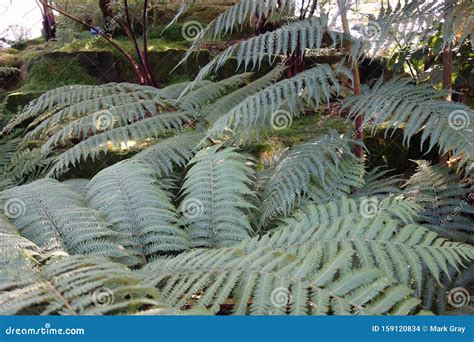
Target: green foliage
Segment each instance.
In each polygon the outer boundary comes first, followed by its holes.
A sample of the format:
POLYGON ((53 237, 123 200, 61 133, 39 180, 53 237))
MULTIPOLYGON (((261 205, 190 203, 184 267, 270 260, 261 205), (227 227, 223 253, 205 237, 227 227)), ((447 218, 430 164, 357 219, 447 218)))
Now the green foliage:
POLYGON ((251 181, 251 170, 246 164, 246 159, 231 148, 219 151, 220 145, 201 150, 190 162, 191 167, 187 173, 183 185, 182 194, 183 198, 180 206, 180 210, 186 219, 191 243, 193 247, 227 247, 247 238, 252 234, 250 224, 244 212, 253 207, 247 197, 253 195, 248 185, 251 181))
MULTIPOLYGON (((454 309, 446 294, 455 286, 469 287, 472 277, 472 205, 473 111, 465 105, 444 100, 446 93, 422 83, 395 78, 362 85, 363 93, 347 98, 354 65, 362 58, 391 53, 396 37, 403 50, 427 36, 463 27, 455 37, 442 39, 458 45, 467 44, 465 12, 471 7, 429 1, 384 8, 368 23, 380 30, 374 39, 364 35, 345 36, 335 30, 335 21, 323 14, 294 17, 289 10, 294 2, 244 0, 228 8, 200 34, 187 55, 208 39, 219 38, 242 26, 244 22, 267 18, 273 28, 230 46, 205 65, 194 81, 177 83, 161 89, 127 83, 62 87, 45 93, 17 115, 4 127, 0 159, 0 204, 6 211, 0 218, 0 276, 0 314, 134 314, 185 313, 270 315, 275 314, 310 315, 415 314, 429 310, 439 313, 472 313, 470 303, 454 309), (452 155, 456 169, 421 162, 414 175, 391 176, 391 171, 372 167, 352 152, 364 143, 325 128, 330 133, 292 144, 256 173, 251 144, 282 128, 276 114, 284 114, 284 134, 291 134, 291 121, 302 114, 310 116, 320 104, 342 102, 349 115, 344 125, 353 128, 348 119, 363 115, 364 125, 379 129, 401 129, 408 145, 417 134, 426 146, 452 155), (324 47, 340 47, 344 40, 351 43, 340 65, 317 64, 285 78, 285 72, 298 55, 323 53, 324 47), (89 179, 71 179, 66 171, 135 144, 138 153, 103 169, 89 179), (263 61, 280 62, 266 75, 239 73, 220 81, 202 80, 233 55, 244 69, 258 68, 263 61), (416 23, 421 10, 433 15, 429 25, 415 25, 400 31, 400 23, 416 23), (96 302, 104 292, 113 299, 106 306, 96 302), (25 128, 17 139, 10 139, 13 129, 25 128), (61 183, 44 175, 61 178, 61 183)), ((177 16, 185 11, 190 2, 185 0, 177 16)))

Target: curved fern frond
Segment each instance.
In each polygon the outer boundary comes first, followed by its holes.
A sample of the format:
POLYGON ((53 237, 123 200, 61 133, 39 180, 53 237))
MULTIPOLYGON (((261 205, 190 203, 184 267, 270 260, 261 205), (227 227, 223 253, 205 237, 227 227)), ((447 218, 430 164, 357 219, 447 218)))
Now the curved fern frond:
POLYGON ((316 181, 324 186, 326 180, 326 176, 338 169, 341 158, 346 157, 353 158, 352 149, 353 140, 346 137, 342 137, 336 132, 331 132, 331 134, 310 142, 301 144, 290 150, 282 157, 280 161, 275 167, 271 175, 263 186, 261 214, 261 223, 263 224, 276 215, 281 216, 287 216, 292 210, 297 202, 303 197, 307 196, 310 189, 310 185, 312 181, 316 181))
MULTIPOLYGON (((322 47, 324 34, 327 30, 328 18, 325 14, 318 18, 313 18, 291 22, 273 31, 264 33, 232 45, 215 57, 206 65, 201 68, 195 80, 199 81, 203 79, 212 72, 217 71, 230 58, 235 56, 237 60, 237 68, 243 66, 244 70, 252 70, 260 66, 264 59, 268 59, 269 64, 273 64, 278 57, 290 55, 296 50, 303 52, 307 49, 314 49, 317 51, 322 47)), ((343 39, 343 35, 339 33, 331 31, 331 37, 333 44, 341 43, 343 39)))
POLYGON ((9 123, 3 129, 2 134, 8 133, 15 127, 19 125, 25 121, 60 107, 67 106, 92 99, 97 99, 103 96, 108 96, 116 94, 126 93, 141 87, 143 87, 136 84, 126 83, 111 83, 99 86, 81 85, 66 86, 53 89, 43 94, 38 98, 30 103, 23 111, 11 119, 9 123))
POLYGON ((359 207, 352 205, 352 209, 343 210, 338 218, 338 206, 308 206, 304 212, 298 212, 294 217, 287 219, 282 227, 273 232, 271 236, 263 236, 260 241, 250 242, 246 244, 250 250, 260 247, 289 249, 296 248, 304 243, 312 242, 311 248, 324 250, 329 257, 331 249, 337 246, 356 249, 356 265, 372 266, 376 265, 388 275, 393 277, 402 283, 408 285, 414 280, 414 285, 419 294, 426 273, 438 280, 441 274, 448 274, 447 267, 451 265, 457 269, 474 258, 474 248, 470 245, 451 242, 441 238, 435 233, 415 224, 405 224, 401 225, 400 221, 413 220, 416 212, 416 205, 412 202, 395 201, 396 207, 392 206, 390 201, 383 200, 377 203, 375 212, 367 208, 373 201, 360 201, 359 207), (355 212, 350 215, 349 211, 355 212))
POLYGON ((59 251, 71 254, 90 254, 107 256, 119 259, 127 255, 116 242, 119 235, 110 229, 100 213, 87 207, 85 198, 67 186, 51 179, 42 179, 29 184, 8 189, 1 193, 2 201, 7 216, 11 218, 12 222, 19 230, 21 235, 27 238, 46 251, 59 251))
POLYGON ((190 132, 186 132, 169 138, 164 139, 140 152, 133 157, 132 158, 140 161, 154 170, 159 177, 165 177, 170 176, 175 165, 184 167, 199 149, 201 143, 205 136, 204 133, 190 132))
POLYGON ((282 119, 287 121, 291 121, 292 117, 296 111, 299 98, 304 94, 305 98, 312 100, 312 105, 317 106, 324 102, 328 102, 330 98, 333 94, 337 94, 340 90, 340 85, 336 77, 337 74, 341 72, 346 73, 345 69, 339 68, 334 71, 329 65, 323 64, 298 74, 292 78, 282 80, 272 85, 245 99, 216 121, 213 124, 209 131, 208 135, 212 137, 218 137, 226 131, 236 131, 240 138, 244 141, 249 140, 260 133, 259 130, 268 130, 274 127, 279 127, 278 120, 282 119), (282 105, 286 105, 290 108, 282 115, 275 115, 282 105), (281 118, 278 116, 285 116, 281 118))
POLYGON ((411 138, 418 132, 422 130, 421 143, 429 140, 429 151, 437 144, 443 153, 451 151, 456 155, 461 154, 467 159, 473 158, 474 150, 474 112, 468 107, 462 104, 442 100, 443 92, 438 91, 427 85, 413 85, 410 80, 394 79, 382 85, 381 78, 374 87, 366 93, 348 98, 345 102, 344 107, 350 107, 350 115, 354 117, 364 115, 364 122, 372 124, 375 130, 383 126, 389 128, 403 128, 405 142, 409 143, 411 138))
POLYGON ((251 169, 246 165, 247 161, 245 157, 237 153, 234 148, 227 148, 220 150, 221 146, 217 145, 199 151, 189 164, 192 165, 186 175, 182 190, 183 199, 179 208, 186 220, 188 226, 190 241, 194 247, 223 247, 232 245, 250 236, 252 232, 246 211, 253 207, 247 197, 254 195, 249 187, 251 180, 251 169))
POLYGON ((182 255, 172 260, 158 261, 147 266, 143 273, 146 283, 155 286, 162 284, 162 300, 169 305, 207 309, 215 313, 219 312, 221 305, 231 303, 233 314, 268 315, 324 315, 332 313, 337 315, 360 314, 385 314, 408 313, 420 302, 412 297, 412 290, 405 286, 399 285, 375 268, 358 268, 349 273, 343 271, 349 266, 354 250, 349 248, 335 252, 331 261, 321 260, 321 250, 308 249, 303 245, 299 254, 282 250, 274 251, 261 249, 248 254, 240 247, 221 249, 214 251, 197 250, 182 255), (372 296, 366 296, 371 290, 372 296))
POLYGON ((361 189, 364 185, 364 163, 351 157, 345 157, 333 168, 329 172, 325 172, 324 177, 324 182, 318 181, 313 184, 310 184, 307 195, 310 201, 316 204, 323 204, 344 197, 350 197, 353 191, 361 189))
POLYGON ((81 160, 94 159, 98 156, 100 152, 106 153, 109 149, 109 140, 112 145, 117 145, 122 142, 126 143, 131 140, 140 140, 162 136, 170 132, 174 129, 182 128, 185 123, 189 120, 187 113, 177 112, 163 113, 156 116, 139 121, 135 123, 100 133, 82 141, 54 158, 54 162, 48 175, 57 175, 66 171, 69 165, 74 165, 81 160))
POLYGON ((474 221, 469 216, 474 214, 474 207, 469 203, 474 196, 474 189, 472 185, 460 183, 457 175, 452 173, 449 169, 439 165, 430 165, 425 161, 417 161, 418 166, 417 171, 406 183, 404 192, 407 197, 412 198, 422 205, 423 209, 420 214, 420 223, 444 237, 460 241, 473 241, 474 221))
POLYGON ((202 111, 208 121, 212 123, 222 116, 231 111, 236 106, 247 98, 264 89, 278 80, 286 67, 283 65, 278 65, 263 76, 243 87, 229 94, 220 98, 208 106, 204 107, 202 111))
MULTIPOLYGON (((157 306, 159 294, 155 289, 141 285, 137 276, 124 265, 112 262, 107 258, 77 255, 68 257, 58 261, 51 261, 42 269, 30 269, 14 274, 7 273, 6 277, 0 277, 0 315, 22 314, 65 315, 84 315, 125 314, 135 311, 142 307, 150 307, 157 306)), ((0 274, 4 273, 3 269, 0 274)))
POLYGON ((210 84, 191 91, 185 95, 182 96, 177 102, 177 107, 184 111, 190 112, 194 112, 205 105, 215 101, 217 98, 221 97, 229 91, 236 88, 246 82, 248 82, 253 73, 243 73, 232 76, 221 81, 210 84))
POLYGON ((177 252, 187 249, 188 243, 184 230, 179 227, 179 218, 173 205, 163 190, 157 185, 157 181, 152 170, 139 162, 131 160, 125 160, 103 170, 91 179, 87 187, 87 197, 92 207, 100 212, 106 217, 107 221, 112 223, 112 228, 120 233, 120 244, 130 251, 132 256, 126 263, 130 265, 144 264, 157 255, 166 253, 177 252))
POLYGON ((294 0, 285 0, 281 1, 273 0, 242 0, 228 8, 204 28, 197 36, 185 56, 182 62, 190 56, 192 51, 197 49, 207 40, 219 38, 224 35, 231 32, 244 24, 247 20, 251 22, 263 17, 268 18, 272 17, 274 13, 289 13, 293 9, 295 4, 294 0))

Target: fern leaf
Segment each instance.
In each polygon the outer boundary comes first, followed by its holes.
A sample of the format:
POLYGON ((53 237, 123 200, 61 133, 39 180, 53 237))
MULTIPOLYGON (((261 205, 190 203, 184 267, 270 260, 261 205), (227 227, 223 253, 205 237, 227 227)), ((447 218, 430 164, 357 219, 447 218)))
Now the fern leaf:
POLYGON ((252 192, 249 188, 251 170, 246 164, 246 159, 231 148, 219 150, 220 146, 216 145, 212 147, 199 151, 190 163, 191 167, 186 175, 182 190, 183 199, 180 205, 180 209, 187 222, 190 240, 194 247, 219 247, 232 245, 250 236, 252 232, 246 213, 252 206, 246 197, 251 196, 252 192))

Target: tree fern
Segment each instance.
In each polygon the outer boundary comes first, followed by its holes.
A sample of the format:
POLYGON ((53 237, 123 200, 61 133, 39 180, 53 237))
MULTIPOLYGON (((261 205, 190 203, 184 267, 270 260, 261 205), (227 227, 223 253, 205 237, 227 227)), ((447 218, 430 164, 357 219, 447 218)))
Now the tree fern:
POLYGON ((472 236, 474 221, 468 216, 474 214, 474 209, 469 202, 472 198, 473 190, 472 184, 463 184, 459 182, 459 176, 453 173, 448 169, 439 165, 430 166, 427 161, 418 161, 418 165, 417 172, 407 181, 404 193, 409 197, 414 199, 423 206, 423 210, 420 214, 420 223, 441 235, 448 238, 460 241, 473 241, 472 236))
POLYGON ((204 133, 188 132, 183 132, 172 137, 164 139, 149 147, 135 155, 133 159, 138 160, 147 165, 155 171, 159 177, 171 176, 174 166, 185 166, 199 149, 199 146, 204 137, 204 133))
POLYGON ((107 256, 119 259, 127 255, 116 241, 118 234, 111 230, 99 212, 87 207, 83 197, 65 185, 50 179, 44 179, 23 186, 10 188, 2 193, 2 203, 6 214, 20 231, 21 235, 27 238, 46 251, 60 251, 70 254, 90 254, 107 256))
POLYGON ((348 248, 335 254, 332 260, 326 262, 321 259, 321 250, 309 249, 302 245, 300 255, 282 250, 275 251, 260 249, 247 254, 241 247, 228 248, 211 251, 198 250, 184 254, 172 260, 158 261, 147 266, 143 273, 145 282, 154 285, 161 285, 163 302, 176 307, 186 306, 208 308, 215 313, 219 312, 220 305, 228 303, 227 298, 231 298, 233 314, 273 315, 290 314, 296 315, 353 314, 367 314, 408 313, 420 302, 411 296, 411 290, 404 286, 398 285, 391 279, 383 276, 382 272, 374 268, 363 268, 344 273, 344 269, 349 265, 355 250, 348 248), (367 295, 372 292, 372 296, 367 295))
MULTIPOLYGON (((51 261, 43 269, 33 268, 27 269, 14 275, 9 274, 5 277, 0 277, 0 311, 2 315, 8 314, 79 315, 126 314, 135 311, 140 308, 158 306, 157 299, 159 295, 155 289, 141 285, 136 275, 122 264, 114 263, 106 258, 79 255, 51 261)), ((0 274, 5 272, 0 270, 0 274)))
POLYGON ((345 101, 345 107, 350 107, 350 115, 354 117, 363 114, 365 123, 371 123, 375 129, 383 126, 389 128, 404 128, 404 140, 408 143, 415 134, 422 130, 421 143, 428 141, 430 150, 437 144, 442 152, 452 151, 454 155, 463 154, 466 159, 472 158, 474 149, 473 143, 474 139, 473 130, 474 114, 472 110, 463 104, 444 101, 440 98, 445 94, 425 85, 412 85, 410 80, 394 79, 382 85, 381 78, 372 89, 364 94, 351 97, 345 101))
POLYGON ((339 72, 343 73, 347 72, 339 67, 335 72, 327 65, 319 65, 314 68, 303 72, 289 79, 285 79, 269 86, 244 100, 235 106, 228 112, 216 121, 213 124, 209 130, 209 136, 216 137, 229 130, 235 132, 243 142, 251 139, 259 134, 259 130, 268 130, 274 127, 279 128, 280 120, 284 120, 287 124, 292 120, 292 116, 296 110, 298 100, 304 92, 304 98, 313 100, 312 104, 317 106, 323 102, 328 102, 331 96, 340 90, 340 86, 336 76, 339 72), (280 116, 277 112, 283 105, 287 105, 289 110, 284 112, 280 116))
POLYGON ((332 133, 319 139, 309 142, 301 144, 287 152, 275 166, 270 177, 263 186, 262 196, 261 219, 261 223, 265 223, 276 215, 282 216, 286 216, 291 212, 298 200, 307 195, 312 181, 317 181, 324 185, 327 175, 337 171, 342 155, 349 159, 354 157, 351 151, 353 141, 346 137, 342 137, 335 132, 332 133))
POLYGON ((321 248, 328 253, 337 246, 349 248, 351 246, 357 251, 356 264, 367 266, 376 265, 387 274, 394 277, 403 284, 410 284, 413 279, 415 288, 419 294, 425 271, 439 281, 440 274, 447 273, 448 265, 458 268, 474 258, 474 250, 472 246, 448 241, 422 227, 415 224, 400 224, 400 219, 388 219, 384 209, 392 218, 394 214, 408 219, 413 216, 413 207, 400 205, 395 213, 390 213, 393 208, 389 205, 379 203, 377 211, 381 210, 382 214, 375 215, 371 212, 367 215, 366 202, 361 202, 359 214, 343 215, 336 219, 332 219, 326 223, 320 223, 323 208, 308 208, 305 212, 297 213, 294 218, 288 219, 285 224, 286 229, 281 229, 281 233, 274 233, 270 239, 262 239, 264 245, 274 248, 290 248, 299 244, 311 241, 313 248, 321 248))
POLYGON ((154 117, 148 118, 126 126, 120 127, 94 135, 80 142, 54 158, 52 168, 47 175, 57 175, 66 171, 70 165, 74 165, 81 160, 89 159, 93 160, 98 156, 100 152, 106 153, 109 149, 109 141, 114 145, 118 145, 123 142, 126 143, 131 140, 143 140, 149 138, 163 136, 170 133, 175 129, 182 128, 188 119, 187 113, 171 112, 173 113, 163 113, 154 117))
POLYGON ((283 65, 277 65, 275 68, 263 76, 241 88, 216 100, 216 101, 200 110, 205 115, 207 120, 212 123, 222 116, 229 112, 240 103, 249 97, 266 88, 278 80, 282 74, 285 68, 283 65))
POLYGON ((87 187, 87 196, 93 208, 104 214, 107 220, 113 224, 113 229, 120 233, 120 244, 130 251, 133 256, 126 264, 143 264, 157 255, 166 253, 179 252, 186 249, 188 245, 186 234, 179 226, 179 220, 176 210, 164 191, 156 183, 157 181, 152 170, 139 162, 127 160, 104 169, 92 178, 87 187))
POLYGON ((249 187, 251 180, 251 170, 247 164, 246 159, 232 148, 227 148, 220 150, 220 145, 200 150, 190 162, 191 167, 187 173, 182 188, 182 200, 179 208, 187 222, 190 240, 194 247, 220 247, 232 245, 250 236, 252 232, 246 211, 252 207, 247 197, 253 195, 249 187))

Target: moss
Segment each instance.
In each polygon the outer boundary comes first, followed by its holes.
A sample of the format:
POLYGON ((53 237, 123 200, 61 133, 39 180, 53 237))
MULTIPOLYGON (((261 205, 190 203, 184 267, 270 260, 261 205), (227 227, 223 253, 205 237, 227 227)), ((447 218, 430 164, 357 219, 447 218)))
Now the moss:
POLYGON ((86 70, 82 67, 76 58, 70 59, 40 60, 32 65, 27 77, 25 81, 19 90, 22 91, 37 91, 48 90, 65 85, 80 84, 98 84, 97 80, 91 76, 87 74, 86 70))
POLYGON ((25 106, 30 102, 35 99, 43 93, 42 91, 32 91, 30 92, 16 92, 6 95, 4 99, 5 103, 5 111, 8 113, 15 113, 25 106))
POLYGON ((272 137, 276 138, 286 146, 291 146, 313 139, 318 135, 326 134, 329 130, 333 129, 343 133, 347 130, 349 124, 345 118, 334 117, 320 114, 320 112, 309 114, 307 114, 298 118, 294 118, 288 128, 273 132, 272 133, 272 137))

